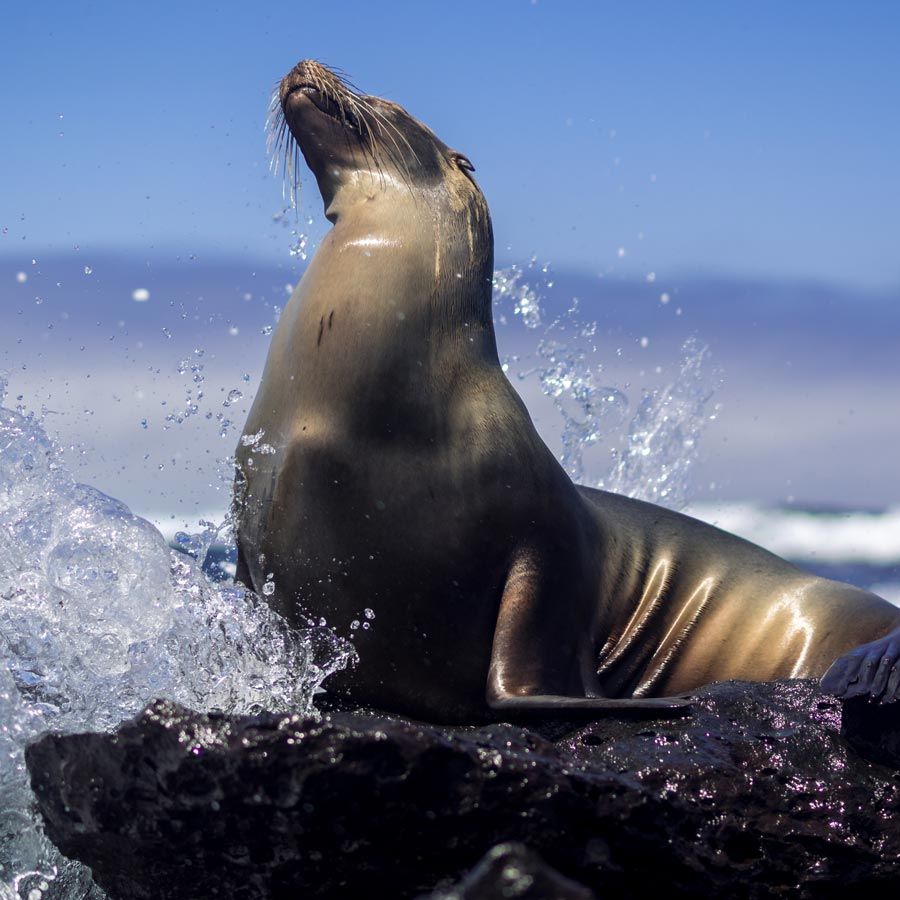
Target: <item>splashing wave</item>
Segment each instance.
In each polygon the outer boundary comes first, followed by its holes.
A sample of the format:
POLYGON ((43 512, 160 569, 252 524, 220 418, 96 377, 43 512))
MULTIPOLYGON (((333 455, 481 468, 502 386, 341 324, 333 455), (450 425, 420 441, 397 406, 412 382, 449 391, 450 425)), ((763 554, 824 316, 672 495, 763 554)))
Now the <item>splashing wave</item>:
MULTIPOLYGON (((0 406, 0 730, 0 896, 40 898, 53 881, 56 896, 83 896, 91 881, 79 866, 62 859, 44 837, 35 818, 22 753, 25 744, 47 730, 67 732, 109 729, 139 711, 152 697, 168 697, 197 708, 247 713, 261 709, 309 711, 323 680, 349 662, 351 646, 323 628, 301 633, 289 631, 274 612, 240 587, 213 585, 203 574, 198 560, 228 526, 210 530, 191 542, 192 555, 173 551, 155 527, 100 491, 75 482, 37 417, 0 406)), ((5 379, 0 378, 0 404, 5 393, 5 379)))

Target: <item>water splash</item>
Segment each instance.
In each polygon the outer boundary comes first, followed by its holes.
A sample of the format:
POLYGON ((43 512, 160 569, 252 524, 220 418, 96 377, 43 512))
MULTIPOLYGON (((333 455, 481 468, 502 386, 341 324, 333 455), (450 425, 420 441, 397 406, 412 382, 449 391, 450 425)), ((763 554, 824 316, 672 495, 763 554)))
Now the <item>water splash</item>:
MULTIPOLYGON (((0 897, 41 897, 52 884, 52 896, 89 896, 90 878, 75 864, 62 859, 44 837, 36 819, 22 753, 25 744, 48 730, 67 732, 109 729, 138 712, 148 700, 163 695, 195 708, 242 712, 270 709, 309 711, 322 682, 351 659, 352 647, 325 629, 292 632, 268 606, 239 587, 214 585, 202 574, 201 563, 210 544, 229 540, 229 525, 206 524, 200 535, 178 535, 182 553, 173 551, 154 527, 96 489, 75 482, 37 416, 0 407, 0 753, 5 761, 0 768, 0 897)), ((0 374, 0 403, 5 393, 6 381, 0 374)))
MULTIPOLYGON (((323 628, 292 634, 262 601, 229 584, 213 585, 202 574, 200 565, 210 545, 233 542, 228 526, 202 522, 200 534, 178 533, 174 553, 151 525, 99 491, 76 483, 38 416, 1 407, 7 381, 0 375, 0 753, 7 764, 0 766, 0 900, 23 897, 102 897, 82 867, 62 859, 42 834, 35 817, 22 754, 25 744, 49 729, 67 732, 112 728, 156 696, 167 696, 194 708, 247 712, 260 708, 310 710, 313 696, 328 675, 347 664, 353 649, 323 628)), ((675 507, 683 505, 711 398, 705 347, 687 342, 680 369, 669 384, 641 392, 632 406, 628 387, 617 387, 598 356, 600 325, 583 321, 577 300, 560 316, 547 315, 543 294, 553 286, 548 267, 498 269, 494 276, 496 320, 501 327, 519 324, 529 335, 527 353, 503 361, 523 383, 535 379, 559 415, 563 464, 573 478, 675 507), (598 473, 587 460, 593 448, 606 449, 606 466, 598 473)), ((224 434, 234 425, 222 412, 208 409, 202 349, 178 365, 185 382, 184 406, 165 418, 167 428, 204 414, 224 434)), ((244 438, 262 453, 273 452, 262 432, 244 438)), ((232 462, 219 464, 220 480, 231 485, 232 462)), ((232 388, 221 404, 227 410, 241 392, 232 388)), ((370 628, 370 609, 358 618, 357 629, 370 628)), ((150 294, 142 288, 132 299, 145 303, 150 294)))
POLYGON ((518 316, 528 328, 537 328, 541 323, 540 306, 538 294, 535 288, 525 280, 525 272, 519 267, 515 265, 508 268, 496 270, 493 275, 494 301, 501 325, 508 321, 506 314, 506 306, 511 306, 513 315, 518 316))
POLYGON ((689 501, 690 474, 698 458, 700 437, 707 423, 717 419, 718 406, 710 403, 714 393, 713 380, 707 372, 708 348, 690 337, 683 345, 680 369, 672 382, 662 388, 646 391, 630 421, 624 446, 613 448, 612 455, 614 462, 610 472, 596 486, 676 509, 682 509, 689 501))
MULTIPOLYGON (((680 367, 670 384, 642 391, 634 409, 625 389, 608 383, 598 353, 599 322, 584 322, 576 297, 564 314, 549 321, 542 310, 542 291, 553 286, 547 265, 538 269, 534 259, 527 270, 514 266, 493 273, 495 322, 502 327, 519 320, 525 328, 540 334, 534 351, 522 357, 515 356, 504 359, 504 370, 516 367, 519 381, 537 380, 544 395, 551 399, 561 418, 561 463, 573 480, 678 509, 688 503, 689 475, 698 459, 699 439, 706 424, 716 418, 717 407, 711 403, 718 375, 708 372, 708 348, 692 337, 682 344, 680 367), (584 457, 591 448, 603 444, 608 448, 606 467, 588 472, 584 457)), ((649 343, 642 338, 638 345, 645 349, 649 343)))
POLYGON ((308 259, 308 252, 309 236, 296 230, 292 230, 291 235, 294 240, 291 244, 289 250, 290 256, 297 257, 304 261, 308 259))

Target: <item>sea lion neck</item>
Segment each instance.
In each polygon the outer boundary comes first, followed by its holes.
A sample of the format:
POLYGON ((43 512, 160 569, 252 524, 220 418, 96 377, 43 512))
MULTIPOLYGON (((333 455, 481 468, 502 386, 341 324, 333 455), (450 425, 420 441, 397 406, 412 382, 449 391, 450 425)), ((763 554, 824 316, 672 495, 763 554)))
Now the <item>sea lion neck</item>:
POLYGON ((494 380, 503 381, 490 312, 490 269, 479 265, 455 266, 447 245, 436 245, 435 234, 446 234, 425 207, 404 206, 389 217, 378 206, 391 201, 383 198, 343 209, 320 246, 282 314, 271 344, 263 380, 247 426, 265 429, 275 447, 288 442, 298 427, 307 440, 331 433, 369 435, 371 440, 382 440, 385 434, 416 436, 415 443, 432 439, 447 411, 464 406, 471 392, 494 380), (293 409, 290 418, 273 411, 293 409))
POLYGON ((401 183, 399 178, 385 173, 359 169, 335 175, 334 180, 326 186, 324 191, 319 183, 326 218, 334 225, 356 219, 367 221, 370 227, 391 227, 391 221, 398 226, 405 225, 410 215, 415 215, 421 202, 408 185, 401 183), (378 223, 377 218, 384 219, 383 223, 378 223))
MULTIPOLYGON (((360 177, 345 183, 336 193, 326 212, 333 225, 321 248, 339 256, 342 270, 352 267, 356 284, 366 285, 375 275, 380 282, 388 276, 397 280, 397 296, 417 297, 415 304, 407 304, 403 320, 410 325, 420 321, 432 341, 455 338, 472 327, 489 337, 490 357, 496 361, 491 299, 493 270, 493 237, 489 211, 480 192, 471 188, 464 192, 445 186, 416 190, 405 185, 386 188, 376 179, 360 177), (420 286, 410 291, 409 278, 420 286)), ((390 294, 388 303, 397 301, 390 294)))

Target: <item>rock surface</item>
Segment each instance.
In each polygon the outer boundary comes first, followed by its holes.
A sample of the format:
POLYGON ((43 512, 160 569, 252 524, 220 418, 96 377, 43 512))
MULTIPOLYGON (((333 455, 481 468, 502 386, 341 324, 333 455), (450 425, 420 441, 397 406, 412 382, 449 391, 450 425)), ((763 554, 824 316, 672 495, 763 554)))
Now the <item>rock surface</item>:
POLYGON ((427 895, 418 900, 494 900, 498 898, 514 898, 522 900, 596 900, 595 896, 589 889, 566 878, 545 864, 538 855, 521 844, 513 842, 499 845, 491 850, 477 866, 456 886, 427 895))
MULTIPOLYGON (((471 898, 518 896, 503 889, 503 853, 529 877, 608 900, 653 891, 672 897, 826 897, 861 888, 869 899, 895 889, 900 877, 900 777, 894 769, 863 758, 841 734, 841 705, 808 682, 724 683, 698 691, 692 718, 443 728, 375 714, 333 713, 319 720, 286 716, 231 717, 199 714, 160 700, 114 734, 47 736, 27 750, 27 761, 48 834, 65 855, 84 861, 111 898, 179 898, 414 897, 424 893, 471 898), (469 878, 452 888, 493 846, 512 841, 526 846, 495 849, 469 878)), ((900 710, 881 710, 883 725, 900 732, 900 710)), ((552 887, 522 897, 557 896, 552 887)))

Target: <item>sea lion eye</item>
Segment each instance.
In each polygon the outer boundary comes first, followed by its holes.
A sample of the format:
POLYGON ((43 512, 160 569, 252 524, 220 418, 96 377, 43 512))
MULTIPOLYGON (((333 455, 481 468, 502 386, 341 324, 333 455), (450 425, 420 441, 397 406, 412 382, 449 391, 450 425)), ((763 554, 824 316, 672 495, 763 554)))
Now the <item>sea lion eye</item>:
POLYGON ((467 157, 458 153, 454 153, 452 158, 456 163, 459 168, 471 172, 475 172, 475 167, 467 157))

